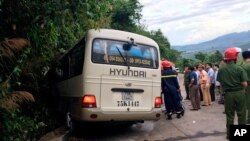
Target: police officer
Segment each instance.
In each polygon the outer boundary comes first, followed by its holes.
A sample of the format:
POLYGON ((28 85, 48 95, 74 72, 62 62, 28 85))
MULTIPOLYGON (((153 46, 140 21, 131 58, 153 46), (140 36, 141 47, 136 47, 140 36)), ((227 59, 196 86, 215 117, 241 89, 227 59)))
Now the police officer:
POLYGON ((219 70, 218 74, 217 79, 221 84, 222 90, 224 91, 225 95, 225 106, 226 120, 227 134, 227 138, 229 137, 229 133, 230 129, 229 130, 230 125, 233 125, 234 121, 234 117, 235 111, 236 111, 238 118, 238 124, 246 124, 246 105, 245 94, 244 90, 247 86, 247 75, 245 71, 241 66, 237 65, 236 64, 237 59, 238 57, 238 53, 237 48, 233 47, 225 50, 224 55, 224 60, 226 64, 226 65, 219 70))
POLYGON ((250 124, 250 51, 244 51, 242 54, 242 56, 244 60, 243 68, 244 68, 247 73, 248 77, 248 86, 246 90, 246 100, 247 112, 248 110, 247 115, 247 123, 250 124))
POLYGON ((200 72, 199 79, 198 77, 200 87, 203 95, 203 99, 204 103, 202 106, 207 106, 212 105, 210 92, 209 89, 210 87, 209 82, 209 78, 208 73, 203 69, 205 69, 204 65, 200 64, 199 63, 198 69, 200 72))
POLYGON ((180 92, 180 88, 179 85, 175 71, 172 70, 172 63, 166 60, 165 60, 163 61, 162 62, 162 68, 163 66, 162 75, 162 91, 164 94, 164 100, 166 111, 166 113, 168 117, 168 119, 172 119, 172 114, 176 112, 178 114, 176 115, 180 115, 182 111, 182 108, 180 104, 179 104, 181 100, 179 96, 180 92))

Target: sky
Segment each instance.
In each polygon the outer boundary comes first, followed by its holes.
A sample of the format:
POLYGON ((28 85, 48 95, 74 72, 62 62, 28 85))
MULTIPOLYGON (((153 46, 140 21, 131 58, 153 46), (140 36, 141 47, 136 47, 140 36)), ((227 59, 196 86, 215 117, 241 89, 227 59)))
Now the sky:
POLYGON ((141 22, 146 25, 148 30, 156 30, 160 29, 168 39, 171 45, 181 45, 194 44, 210 40, 225 34, 235 32, 250 31, 250 0, 138 0, 143 6, 142 13, 143 17, 141 22))

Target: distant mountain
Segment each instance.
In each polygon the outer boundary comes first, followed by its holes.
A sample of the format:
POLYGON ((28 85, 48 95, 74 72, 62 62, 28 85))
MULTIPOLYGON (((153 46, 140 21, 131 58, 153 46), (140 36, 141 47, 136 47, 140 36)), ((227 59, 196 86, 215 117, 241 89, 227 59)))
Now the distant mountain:
POLYGON ((250 48, 250 29, 249 31, 236 33, 232 33, 224 35, 209 41, 204 42, 197 44, 186 45, 180 46, 171 46, 171 48, 175 49, 182 52, 182 57, 189 58, 194 58, 194 54, 198 53, 196 52, 201 52, 212 53, 218 50, 222 52, 224 52, 224 51, 226 48, 236 46, 242 48, 242 50, 248 50, 246 49, 250 48))

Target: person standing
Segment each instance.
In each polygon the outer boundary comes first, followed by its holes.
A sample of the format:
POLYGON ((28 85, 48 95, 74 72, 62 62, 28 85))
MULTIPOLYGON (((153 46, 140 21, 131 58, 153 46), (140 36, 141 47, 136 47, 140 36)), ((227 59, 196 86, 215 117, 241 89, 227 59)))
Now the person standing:
POLYGON ((204 104, 201 106, 208 106, 212 104, 211 101, 211 96, 209 90, 209 78, 207 72, 203 69, 205 69, 204 65, 200 64, 198 67, 199 72, 200 70, 199 83, 203 96, 203 100, 204 104))
POLYGON ((220 67, 224 67, 225 65, 225 61, 222 59, 219 64, 220 67))
POLYGON ((209 78, 210 89, 209 89, 211 97, 211 100, 214 101, 215 101, 215 91, 214 76, 214 72, 212 68, 212 64, 211 63, 207 63, 206 66, 207 71, 209 78))
MULTIPOLYGON (((201 101, 203 101, 203 95, 200 87, 198 87, 198 93, 200 100, 201 101)), ((197 80, 198 80, 200 75, 200 71, 198 69, 198 65, 196 65, 195 68, 195 72, 197 75, 197 80)), ((199 81, 197 81, 198 86, 199 86, 199 81)))
POLYGON ((216 63, 213 67, 214 73, 214 77, 215 79, 214 80, 215 88, 218 93, 218 94, 220 97, 219 101, 217 102, 220 104, 224 104, 224 96, 222 94, 220 86, 220 82, 218 80, 217 82, 217 78, 219 67, 218 63, 217 65, 216 63))
POLYGON ((184 84, 183 85, 185 86, 186 96, 185 100, 190 100, 189 89, 189 85, 188 80, 189 74, 188 67, 185 67, 184 72, 184 84))
POLYGON ((189 75, 189 91, 191 103, 193 108, 189 110, 198 111, 196 110, 200 109, 200 100, 198 94, 198 87, 197 83, 198 85, 197 81, 198 83, 197 75, 194 70, 194 67, 190 66, 188 67, 189 75))
POLYGON ((246 124, 246 104, 244 88, 248 87, 247 86, 247 75, 245 71, 241 66, 237 65, 236 66, 236 62, 238 57, 238 53, 237 48, 233 47, 225 50, 224 54, 224 58, 226 65, 219 70, 218 73, 217 79, 221 84, 222 90, 224 91, 225 95, 225 106, 226 120, 227 134, 227 138, 229 137, 230 129, 230 125, 234 125, 234 117, 236 111, 238 118, 238 124, 242 125, 246 124))
POLYGON ((162 61, 162 68, 163 66, 162 74, 161 79, 162 77, 162 93, 164 93, 164 100, 166 111, 166 113, 168 117, 168 119, 172 119, 172 114, 176 112, 178 114, 180 114, 182 112, 182 108, 180 104, 179 104, 181 100, 180 95, 180 87, 178 82, 176 73, 172 70, 172 63, 166 60, 164 61, 162 61))
POLYGON ((250 51, 244 51, 242 54, 242 56, 244 60, 243 68, 244 68, 247 73, 248 77, 248 81, 247 79, 248 85, 246 89, 246 98, 247 114, 247 124, 250 124, 250 51))

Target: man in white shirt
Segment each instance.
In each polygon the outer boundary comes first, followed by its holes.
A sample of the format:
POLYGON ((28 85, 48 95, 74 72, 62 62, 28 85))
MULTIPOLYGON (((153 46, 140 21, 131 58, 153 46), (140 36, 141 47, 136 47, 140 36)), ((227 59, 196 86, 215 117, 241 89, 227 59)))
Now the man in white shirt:
POLYGON ((217 91, 220 97, 219 101, 217 102, 220 104, 224 104, 224 96, 222 94, 220 86, 220 82, 216 80, 218 79, 217 78, 219 67, 218 63, 217 65, 216 63, 213 67, 214 73, 214 77, 215 79, 214 80, 215 88, 217 91))
POLYGON ((214 89, 215 91, 214 77, 214 72, 212 68, 212 64, 211 63, 207 63, 206 66, 207 72, 209 77, 210 89, 211 100, 214 101, 215 101, 215 92, 214 89))

